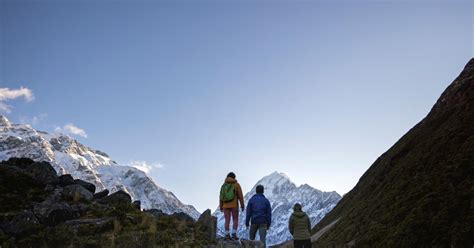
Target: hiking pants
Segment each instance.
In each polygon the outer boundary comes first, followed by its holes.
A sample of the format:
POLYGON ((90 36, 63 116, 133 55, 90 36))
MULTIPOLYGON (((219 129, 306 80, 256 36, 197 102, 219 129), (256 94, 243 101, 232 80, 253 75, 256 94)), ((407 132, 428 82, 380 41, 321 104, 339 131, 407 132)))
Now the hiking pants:
POLYGON ((311 248, 312 246, 311 240, 309 239, 305 239, 307 240, 294 240, 294 248, 311 248))
POLYGON ((259 237, 261 242, 263 242, 265 247, 266 247, 266 237, 267 229, 267 224, 251 224, 250 228, 249 235, 250 240, 255 240, 257 229, 259 232, 259 237))
POLYGON ((238 226, 238 212, 239 214, 238 208, 224 208, 225 227, 225 231, 229 231, 230 227, 230 220, 232 216, 233 224, 233 228, 234 232, 237 232, 238 226))

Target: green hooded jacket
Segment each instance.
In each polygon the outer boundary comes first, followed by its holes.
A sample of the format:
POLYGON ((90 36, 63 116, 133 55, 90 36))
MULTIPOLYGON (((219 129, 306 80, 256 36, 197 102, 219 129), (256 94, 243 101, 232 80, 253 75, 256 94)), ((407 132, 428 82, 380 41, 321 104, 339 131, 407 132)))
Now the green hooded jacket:
POLYGON ((291 216, 289 220, 289 230, 290 232, 293 236, 294 240, 306 240, 311 238, 310 232, 311 230, 311 225, 310 220, 308 216, 305 212, 295 211, 291 216))

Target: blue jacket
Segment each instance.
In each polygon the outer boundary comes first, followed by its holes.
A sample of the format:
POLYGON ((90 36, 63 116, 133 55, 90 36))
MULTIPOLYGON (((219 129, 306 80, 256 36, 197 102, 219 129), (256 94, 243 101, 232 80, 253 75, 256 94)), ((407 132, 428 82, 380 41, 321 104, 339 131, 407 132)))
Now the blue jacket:
POLYGON ((271 221, 271 216, 272 214, 270 202, 267 200, 263 194, 255 194, 249 201, 247 205, 246 216, 246 223, 245 221, 246 226, 250 226, 249 225, 250 220, 252 224, 267 224, 268 227, 270 227, 271 221))

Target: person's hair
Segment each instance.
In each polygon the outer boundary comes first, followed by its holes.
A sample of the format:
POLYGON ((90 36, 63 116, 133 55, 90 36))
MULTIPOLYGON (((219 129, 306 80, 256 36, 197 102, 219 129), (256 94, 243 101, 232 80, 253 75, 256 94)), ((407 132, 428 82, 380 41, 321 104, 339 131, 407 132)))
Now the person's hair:
POLYGON ((235 179, 236 177, 235 173, 231 172, 227 174, 227 178, 228 177, 235 179))
POLYGON ((295 204, 294 205, 293 210, 296 212, 301 212, 302 211, 302 207, 301 204, 297 203, 295 204))
POLYGON ((256 193, 261 194, 265 193, 264 192, 264 187, 262 185, 258 185, 256 188, 256 193))

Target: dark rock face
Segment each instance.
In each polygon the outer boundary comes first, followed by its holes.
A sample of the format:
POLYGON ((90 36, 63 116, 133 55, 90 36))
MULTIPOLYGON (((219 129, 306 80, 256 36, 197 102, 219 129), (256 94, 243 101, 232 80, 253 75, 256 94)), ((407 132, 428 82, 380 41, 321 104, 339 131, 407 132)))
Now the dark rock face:
POLYGON ((65 203, 54 203, 44 202, 40 204, 37 204, 34 208, 34 213, 39 219, 41 223, 49 226, 56 225, 65 221, 80 217, 79 214, 71 208, 69 204, 65 203))
POLYGON ((168 214, 167 214, 162 211, 158 209, 147 209, 143 211, 147 213, 148 213, 158 218, 165 216, 168 216, 168 214))
POLYGON ((107 189, 105 189, 99 192, 94 194, 93 197, 94 200, 100 199, 105 197, 109 194, 109 190, 107 189))
POLYGON ((57 183, 58 178, 56 172, 52 166, 47 162, 33 162, 29 159, 24 159, 12 158, 7 161, 8 164, 18 167, 25 173, 31 176, 33 180, 34 180, 40 184, 44 185, 57 183))
POLYGON ((136 209, 141 210, 141 202, 137 200, 133 202, 132 205, 132 207, 133 205, 136 209))
POLYGON ((58 177, 58 185, 62 187, 68 186, 69 185, 76 184, 76 183, 73 178, 70 174, 66 174, 58 177))
POLYGON ((113 193, 103 198, 98 200, 99 203, 111 205, 131 204, 131 196, 127 193, 121 190, 118 191, 113 193))
POLYGON ((131 205, 131 198, 127 193, 120 191, 108 196, 107 190, 95 194, 97 201, 91 201, 94 197, 93 193, 82 186, 87 184, 77 182, 67 175, 51 180, 53 174, 48 174, 48 168, 47 163, 36 163, 38 168, 33 167, 34 162, 28 159, 11 159, 13 160, 0 162, 0 247, 156 247, 203 247, 210 244, 209 240, 200 237, 208 237, 211 233, 205 233, 193 219, 185 214, 167 215, 158 210, 152 212, 163 214, 159 218, 151 214, 143 213, 140 209, 138 200, 131 205))
POLYGON ((74 182, 79 185, 80 185, 91 192, 93 194, 95 193, 96 187, 94 184, 86 182, 80 179, 75 179, 74 182))
POLYGON ((183 221, 192 222, 194 222, 194 219, 188 215, 184 213, 180 212, 180 213, 167 214, 162 211, 158 209, 147 209, 149 210, 144 210, 144 212, 151 214, 156 217, 158 218, 167 217, 173 217, 183 221))
POLYGON ((93 198, 93 194, 88 190, 81 186, 77 184, 73 184, 75 185, 69 185, 64 187, 62 193, 64 198, 77 202, 80 201, 91 201, 93 198))
POLYGON ((197 222, 197 225, 199 229, 203 235, 202 239, 206 240, 210 243, 214 243, 216 241, 217 223, 217 218, 211 215, 211 210, 207 209, 199 218, 197 222))
POLYGON ((23 168, 30 165, 34 163, 34 161, 32 159, 28 158, 10 158, 6 163, 6 164, 14 166, 21 168, 23 168))
POLYGON ((351 191, 345 195, 338 205, 312 231, 317 232, 336 220, 341 218, 332 228, 321 236, 315 244, 319 247, 343 247, 347 244, 359 247, 472 247, 474 243, 474 212, 470 205, 474 195, 474 58, 466 66, 464 70, 444 92, 426 117, 406 134, 392 147, 375 161, 351 191))
POLYGON ((6 224, 2 228, 5 232, 6 233, 10 235, 22 237, 32 234, 38 230, 40 226, 39 220, 36 217, 31 211, 25 210, 26 211, 22 211, 14 216, 13 219, 6 224))

